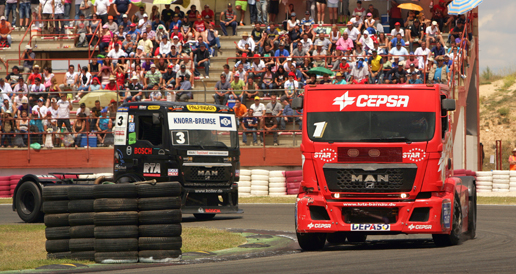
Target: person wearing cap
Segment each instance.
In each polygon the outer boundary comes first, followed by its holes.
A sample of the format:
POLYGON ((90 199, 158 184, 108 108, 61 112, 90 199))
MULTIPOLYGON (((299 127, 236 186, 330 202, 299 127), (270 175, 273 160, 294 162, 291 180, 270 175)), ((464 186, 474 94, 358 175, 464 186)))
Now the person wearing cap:
POLYGON ((192 88, 191 82, 186 79, 184 75, 183 76, 179 76, 179 80, 176 84, 176 85, 178 92, 176 92, 176 101, 183 102, 187 102, 191 99, 193 99, 193 95, 191 91, 189 91, 193 89, 192 88))
POLYGON ((11 23, 7 21, 5 16, 2 15, 0 18, 0 41, 3 40, 7 41, 8 47, 10 47, 12 42, 12 40, 11 36, 12 30, 11 23))
POLYGON ((351 75, 350 81, 354 84, 367 84, 369 81, 369 68, 368 64, 364 61, 364 56, 359 56, 358 59, 355 64, 352 68, 350 75, 351 75))
POLYGON ((361 35, 360 31, 356 28, 352 22, 348 22, 346 25, 347 28, 344 31, 353 42, 358 42, 361 36, 361 35))
POLYGON ((430 11, 432 12, 432 16, 431 20, 434 21, 439 24, 439 29, 443 29, 444 25, 448 25, 447 26, 451 25, 451 21, 453 20, 453 16, 449 16, 448 13, 447 3, 448 1, 443 0, 439 0, 438 4, 437 5, 433 5, 432 9, 430 11))
POLYGON ((409 85, 410 84, 423 84, 423 81, 419 78, 418 77, 418 72, 414 71, 412 72, 408 72, 409 76, 410 74, 410 79, 407 81, 409 85))
MULTIPOLYGON (((247 135, 252 132, 253 141, 252 146, 256 146, 258 145, 257 140, 257 136, 256 132, 258 129, 258 119, 254 114, 254 110, 251 108, 249 108, 244 115, 240 118, 242 121, 241 123, 243 131, 242 136, 242 146, 246 146, 247 144, 247 135)), ((237 100, 238 104, 245 107, 243 104, 242 105, 238 99, 237 100)), ((236 103, 235 105, 235 110, 236 108, 236 103)))
POLYGON ((402 39, 403 38, 405 34, 405 31, 401 28, 401 24, 400 22, 396 22, 395 25, 394 29, 391 30, 391 37, 397 37, 398 34, 401 34, 402 39))
POLYGON ((390 71, 386 72, 385 77, 386 79, 384 80, 386 84, 397 84, 402 83, 401 78, 402 80, 402 77, 406 79, 407 72, 404 68, 405 63, 404 61, 400 61, 397 66, 391 69, 390 71))
POLYGON ((377 84, 382 84, 383 80, 383 61, 382 57, 378 54, 377 50, 372 50, 372 54, 370 58, 368 58, 369 76, 369 83, 372 84, 379 83, 377 84))
POLYGON ((183 63, 182 65, 181 63, 179 71, 176 74, 176 84, 175 88, 178 89, 180 86, 181 82, 181 78, 182 76, 185 80, 190 81, 191 85, 193 82, 193 78, 191 74, 191 71, 186 69, 186 67, 183 63))
MULTIPOLYGON (((159 44, 163 40, 163 36, 167 36, 167 40, 170 42, 171 41, 171 37, 169 32, 164 28, 166 27, 162 24, 160 24, 156 26, 155 34, 156 36, 156 40, 159 44)), ((154 29, 154 24, 153 27, 154 29)))
POLYGON ((436 21, 432 21, 432 25, 427 27, 426 30, 426 39, 427 45, 430 45, 432 43, 438 43, 436 42, 442 43, 443 46, 445 44, 440 30, 439 29, 438 24, 436 21))
POLYGON ((13 113, 12 109, 6 109, 5 112, 2 108, 1 116, 0 116, 2 119, 2 123, 0 127, 3 134, 1 134, 1 139, 0 148, 4 147, 5 142, 7 142, 7 147, 9 148, 13 146, 13 135, 8 133, 14 133, 16 129, 16 123, 14 118, 13 117, 13 113))
POLYGON ((516 170, 516 149, 515 147, 512 151, 512 155, 510 155, 508 160, 509 162, 509 170, 513 171, 516 170))
POLYGON ((376 21, 373 17, 372 13, 368 12, 366 15, 366 19, 364 21, 364 26, 365 30, 371 31, 369 32, 372 34, 376 34, 377 27, 376 22, 376 21))
POLYGON ((127 14, 123 14, 121 17, 122 19, 119 23, 118 21, 119 28, 121 25, 123 32, 123 33, 127 33, 130 29, 130 24, 131 26, 132 22, 130 22, 128 17, 127 14))
POLYGON ((169 25, 169 28, 172 32, 175 29, 179 30, 179 28, 181 28, 183 22, 180 18, 179 14, 178 13, 174 13, 171 21, 169 25))
POLYGON ((116 91, 118 90, 117 83, 116 84, 117 78, 113 75, 111 75, 108 80, 109 80, 108 84, 107 84, 102 88, 105 90, 112 91, 116 91))
POLYGON ((344 74, 341 72, 337 72, 335 77, 337 77, 333 80, 332 84, 337 85, 343 85, 347 84, 347 83, 344 78, 344 74))
MULTIPOLYGON (((10 103, 11 99, 10 96, 13 96, 12 91, 13 93, 11 85, 2 77, 0 77, 0 100, 3 101, 7 99, 10 103)), ((0 105, 1 107, 1 102, 0 105)))
POLYGON ((28 87, 31 94, 29 98, 30 101, 33 102, 40 98, 46 99, 47 98, 46 89, 44 85, 42 84, 41 79, 42 78, 36 78, 35 81, 36 82, 28 87))
POLYGON ((396 46, 398 42, 401 42, 401 46, 404 47, 406 46, 405 41, 402 37, 400 33, 398 33, 394 38, 389 41, 388 47, 389 51, 396 46))
POLYGON ((413 64, 415 69, 419 68, 419 60, 415 58, 414 54, 415 53, 411 52, 409 57, 406 61, 405 59, 405 69, 410 69, 410 68, 413 64))
POLYGON ((158 84, 159 85, 162 75, 160 71, 156 69, 156 65, 155 64, 151 64, 150 66, 150 70, 146 72, 144 81, 145 83, 145 89, 148 90, 152 89, 152 87, 156 84, 158 84))
POLYGON ((291 99, 298 94, 298 89, 300 88, 300 84, 297 80, 296 77, 295 72, 291 71, 288 74, 288 79, 284 84, 284 93, 281 97, 280 101, 291 99))
POLYGON ((449 54, 445 54, 444 57, 444 66, 445 64, 448 68, 452 68, 451 67, 453 63, 452 59, 451 61, 451 56, 449 54))
MULTIPOLYGON (((451 30, 450 29, 450 34, 448 38, 448 42, 453 41, 454 41, 458 38, 461 38, 461 36, 464 31, 465 24, 465 20, 463 18, 459 18, 456 22, 456 26, 451 30)), ((468 39, 472 39, 470 38, 471 32, 471 30, 469 30, 467 34, 468 34, 468 39)))
POLYGON ((225 36, 229 36, 226 29, 228 26, 232 27, 233 31, 233 36, 236 36, 236 29, 238 24, 236 23, 237 17, 234 11, 231 3, 228 3, 227 8, 227 9, 220 13, 219 19, 220 23, 220 26, 222 31, 225 36))
POLYGON ((113 46, 113 50, 112 48, 107 55, 107 57, 111 58, 113 64, 115 67, 118 63, 118 59, 121 57, 127 57, 127 53, 121 48, 121 44, 119 41, 115 41, 113 46))
POLYGON ((30 45, 26 45, 23 54, 22 59, 24 60, 23 65, 23 66, 25 73, 29 73, 31 72, 34 65, 34 60, 36 57, 35 53, 32 51, 32 47, 30 45))
POLYGON ((432 66, 430 69, 428 78, 430 83, 436 83, 447 84, 449 79, 450 71, 448 67, 444 64, 444 57, 442 56, 437 56, 436 58, 437 64, 432 66))
POLYGON ((108 22, 105 23, 108 25, 108 29, 113 33, 115 33, 118 29, 118 24, 114 21, 114 17, 110 15, 108 17, 108 22))
MULTIPOLYGON (((263 120, 262 118, 261 121, 261 127, 263 131, 260 135, 260 141, 263 142, 265 141, 265 136, 271 134, 272 132, 273 138, 274 146, 278 146, 279 145, 278 140, 278 122, 277 117, 273 117, 273 112, 271 109, 267 109, 264 114, 263 120)), ((279 102, 278 105, 280 105, 279 102)))
POLYGON ((23 78, 23 76, 20 71, 18 66, 13 66, 10 73, 6 76, 6 80, 11 86, 11 88, 14 88, 14 85, 16 85, 18 81, 18 78, 23 78))
POLYGON ((93 6, 94 12, 102 21, 102 25, 103 24, 107 23, 108 19, 108 14, 110 10, 111 6, 111 2, 108 0, 96 0, 93 6))
POLYGON ((388 0, 390 1, 390 5, 391 7, 389 11, 389 25, 391 30, 395 28, 395 25, 396 23, 403 24, 402 14, 401 9, 397 6, 399 6, 399 0, 388 0))
POLYGON ((139 79, 138 76, 134 75, 131 79, 131 81, 127 87, 124 96, 121 96, 124 103, 126 103, 130 101, 133 102, 141 101, 143 94, 142 90, 144 89, 143 85, 139 83, 139 79))
POLYGON ((143 33, 147 31, 147 25, 153 23, 148 19, 149 17, 147 13, 144 13, 143 16, 143 18, 138 21, 137 26, 139 30, 143 33))
POLYGON ((238 72, 234 72, 233 79, 230 83, 230 88, 228 89, 230 92, 229 99, 239 98, 242 100, 243 95, 246 95, 243 93, 246 83, 246 78, 238 72))
POLYGON ((254 41, 249 35, 247 31, 244 31, 242 34, 242 39, 239 40, 237 44, 235 41, 235 45, 237 52, 237 56, 240 56, 243 52, 247 52, 245 49, 245 45, 248 44, 249 46, 249 51, 253 53, 256 45, 254 41))
POLYGON ((407 28, 405 32, 405 36, 407 40, 409 43, 409 49, 412 53, 414 51, 413 48, 413 44, 415 43, 419 43, 420 41, 424 41, 425 33, 425 31, 418 18, 414 19, 413 24, 407 28))
POLYGON ((129 35, 131 35, 131 41, 134 41, 132 42, 137 43, 140 39, 141 31, 135 27, 137 27, 138 26, 134 23, 132 23, 128 26, 130 26, 130 30, 126 33, 129 35))
POLYGON ((322 57, 327 55, 327 50, 326 52, 323 48, 323 42, 322 42, 318 40, 315 43, 316 48, 312 53, 313 58, 312 59, 312 63, 314 67, 319 67, 323 66, 324 67, 326 63, 325 64, 325 59, 326 58, 322 57))
POLYGON ((210 55, 205 43, 201 42, 198 47, 192 54, 194 62, 195 71, 194 72, 196 76, 200 75, 199 71, 198 70, 199 67, 204 67, 205 71, 205 78, 209 78, 209 77, 210 55))
POLYGON ((110 43, 113 37, 113 33, 109 30, 109 26, 106 24, 105 23, 102 27, 102 31, 101 29, 99 36, 100 37, 99 50, 101 52, 108 52, 109 46, 110 43))
POLYGON ((399 60, 401 61, 405 60, 405 56, 409 55, 409 52, 405 49, 407 48, 402 47, 402 42, 398 40, 396 44, 396 47, 393 47, 389 52, 390 55, 399 56, 399 60))
POLYGON ((353 25, 356 28, 360 31, 362 31, 365 26, 364 23, 363 19, 362 12, 357 12, 354 17, 350 19, 350 21, 353 25))

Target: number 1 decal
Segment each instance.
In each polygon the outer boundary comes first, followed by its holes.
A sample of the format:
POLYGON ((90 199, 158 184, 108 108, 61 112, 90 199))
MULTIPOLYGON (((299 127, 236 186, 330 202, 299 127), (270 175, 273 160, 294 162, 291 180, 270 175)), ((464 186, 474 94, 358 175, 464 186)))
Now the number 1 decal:
POLYGON ((322 138, 326 127, 327 126, 327 122, 323 121, 324 122, 320 122, 314 123, 315 129, 314 134, 313 132, 313 137, 316 138, 322 138))

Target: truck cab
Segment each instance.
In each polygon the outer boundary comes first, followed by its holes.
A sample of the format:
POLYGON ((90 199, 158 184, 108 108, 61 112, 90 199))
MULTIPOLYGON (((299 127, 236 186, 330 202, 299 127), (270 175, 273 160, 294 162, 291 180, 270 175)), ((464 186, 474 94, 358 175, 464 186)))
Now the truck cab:
POLYGON ((233 213, 243 213, 238 208, 239 150, 236 118, 232 109, 227 107, 198 103, 160 102, 135 102, 124 104, 118 108, 115 123, 114 138, 114 182, 119 183, 128 183, 145 180, 168 181, 178 181, 183 185, 182 202, 182 213, 192 213, 197 219, 212 219, 216 214, 233 213))

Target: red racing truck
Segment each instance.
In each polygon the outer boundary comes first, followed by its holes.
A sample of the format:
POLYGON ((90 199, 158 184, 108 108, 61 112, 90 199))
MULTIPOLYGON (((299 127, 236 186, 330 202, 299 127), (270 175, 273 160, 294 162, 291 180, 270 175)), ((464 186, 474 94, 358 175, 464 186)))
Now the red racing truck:
POLYGON ((303 250, 321 250, 326 243, 363 242, 370 235, 415 234, 431 234, 436 246, 455 245, 467 237, 474 238, 476 229, 476 192, 474 176, 454 176, 452 159, 453 153, 453 136, 451 112, 455 110, 455 100, 451 99, 448 87, 443 85, 314 85, 306 88, 304 97, 295 98, 291 106, 296 109, 303 108, 303 132, 301 149, 303 158, 303 179, 296 204, 296 231, 299 244, 303 250))

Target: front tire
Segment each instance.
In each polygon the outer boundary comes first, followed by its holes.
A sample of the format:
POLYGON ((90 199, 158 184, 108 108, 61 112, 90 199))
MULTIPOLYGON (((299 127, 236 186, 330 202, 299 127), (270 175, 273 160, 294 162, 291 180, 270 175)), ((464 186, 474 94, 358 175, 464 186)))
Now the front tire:
POLYGON ((215 216, 217 214, 193 214, 196 219, 199 220, 203 221, 208 220, 212 220, 215 216))
POLYGON ((327 239, 328 243, 337 245, 340 244, 344 244, 346 240, 347 235, 348 237, 347 233, 343 232, 336 232, 334 233, 330 233, 327 235, 327 239))
POLYGON ((15 202, 16 210, 19 216, 24 222, 31 223, 38 222, 42 220, 44 215, 42 211, 42 195, 40 190, 38 186, 34 182, 30 181, 26 181, 19 187, 16 193, 15 202))
POLYGON ((461 244, 462 228, 462 213, 458 195, 454 200, 453 218, 452 229, 451 234, 433 234, 432 237, 436 246, 441 247, 456 245, 461 244))
POLYGON ((296 233, 297 235, 298 242, 301 248, 305 251, 315 251, 323 249, 326 241, 327 235, 326 233, 296 233))
POLYGON ((476 187, 473 183, 472 190, 472 196, 470 200, 469 199, 468 216, 468 230, 467 235, 473 240, 476 236, 476 229, 477 209, 477 198, 476 187))

